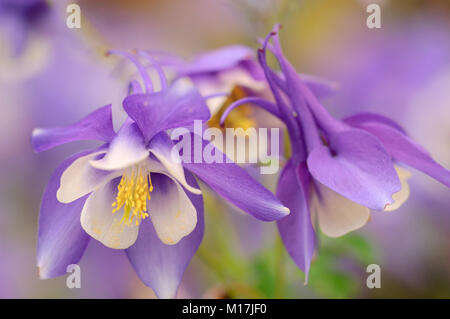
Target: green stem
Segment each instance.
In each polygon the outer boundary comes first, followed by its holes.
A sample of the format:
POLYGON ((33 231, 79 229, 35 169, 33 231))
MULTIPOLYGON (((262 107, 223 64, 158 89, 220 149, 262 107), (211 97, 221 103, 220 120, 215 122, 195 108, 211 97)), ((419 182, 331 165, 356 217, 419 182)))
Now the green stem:
POLYGON ((275 274, 274 279, 275 277, 274 290, 274 297, 280 299, 278 298, 283 298, 285 289, 285 255, 284 246, 280 237, 277 234, 275 242, 275 265, 274 270, 275 268, 275 274))

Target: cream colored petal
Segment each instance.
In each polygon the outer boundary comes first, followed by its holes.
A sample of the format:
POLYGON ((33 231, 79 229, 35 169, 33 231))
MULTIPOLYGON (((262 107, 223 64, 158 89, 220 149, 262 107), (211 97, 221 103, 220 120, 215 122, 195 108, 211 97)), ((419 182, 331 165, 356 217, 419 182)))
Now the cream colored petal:
POLYGON ((106 171, 95 169, 88 163, 106 151, 101 151, 81 157, 74 161, 62 174, 60 182, 60 186, 57 192, 57 200, 63 203, 69 203, 93 191, 102 185, 114 178, 122 175, 122 171, 106 171))
MULTIPOLYGON (((119 222, 123 215, 123 208, 112 214, 112 204, 115 200, 118 182, 116 180, 108 183, 90 195, 83 208, 80 221, 83 228, 90 236, 99 241, 109 248, 118 249, 125 249, 133 245, 137 238, 139 227, 133 222, 128 225, 119 222)), ((149 222, 147 219, 140 222, 149 222)))
POLYGON ((259 81, 254 79, 245 69, 235 68, 221 73, 220 76, 222 83, 225 83, 232 88, 237 85, 245 87, 257 92, 268 88, 268 87, 265 81, 259 81))
POLYGON ((152 143, 150 147, 150 151, 161 163, 170 175, 175 178, 178 182, 190 192, 196 194, 202 194, 201 190, 193 187, 188 184, 186 180, 183 166, 181 162, 181 159, 178 153, 172 151, 172 148, 168 147, 168 144, 158 143, 152 143))
POLYGON ((370 219, 370 211, 368 208, 358 204, 342 196, 325 186, 317 182, 315 182, 316 188, 313 192, 311 204, 311 210, 313 214, 316 214, 320 228, 324 234, 330 237, 340 237, 365 225, 370 219))
POLYGON ((151 194, 151 199, 148 203, 150 218, 157 234, 161 241, 166 244, 171 245, 177 244, 182 238, 190 234, 194 229, 197 223, 197 213, 195 208, 181 186, 173 179, 160 174, 152 174, 152 180, 154 188, 151 194))
MULTIPOLYGON (((197 83, 197 88, 201 94, 201 95, 206 96, 215 94, 220 93, 230 93, 233 87, 230 83, 223 83, 219 81, 215 80, 211 81, 207 80, 198 80, 197 83)), ((208 107, 212 116, 216 115, 226 101, 227 100, 227 96, 219 96, 217 97, 211 98, 206 101, 208 107)))
POLYGON ((408 180, 412 175, 409 171, 399 166, 394 165, 401 183, 401 190, 393 195, 394 200, 393 204, 387 205, 384 209, 384 211, 392 211, 397 209, 406 202, 406 201, 409 197, 410 191, 408 180))

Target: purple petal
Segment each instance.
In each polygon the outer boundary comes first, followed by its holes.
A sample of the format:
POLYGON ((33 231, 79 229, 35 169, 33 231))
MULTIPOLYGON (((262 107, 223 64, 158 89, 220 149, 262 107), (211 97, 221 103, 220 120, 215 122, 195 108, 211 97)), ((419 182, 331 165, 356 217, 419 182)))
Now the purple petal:
POLYGON ((318 77, 312 75, 304 74, 300 74, 301 78, 303 79, 305 83, 313 93, 316 96, 320 99, 330 96, 336 92, 338 88, 338 84, 335 82, 318 77))
POLYGON ((372 209, 383 210, 386 205, 393 202, 392 195, 401 190, 401 185, 390 156, 376 137, 364 131, 357 129, 350 129, 331 136, 330 144, 332 149, 324 146, 318 146, 310 153, 307 160, 308 168, 312 176, 327 187, 355 202, 372 209))
POLYGON ((200 55, 191 62, 179 68, 179 76, 188 76, 221 71, 235 67, 240 63, 253 57, 254 53, 252 49, 248 47, 240 45, 233 45, 225 47, 200 55))
POLYGON ((386 125, 380 122, 365 122, 358 124, 358 127, 369 132, 375 136, 381 141, 388 152, 393 158, 421 171, 447 186, 450 187, 450 171, 437 163, 425 149, 410 138, 391 126, 386 125))
POLYGON ((220 125, 224 125, 223 124, 230 113, 232 111, 237 107, 243 104, 245 104, 249 103, 257 106, 262 108, 273 115, 279 118, 280 118, 280 116, 277 105, 272 102, 262 98, 256 97, 246 97, 236 101, 229 105, 225 111, 221 116, 220 121, 220 125))
POLYGON ((191 152, 192 157, 189 163, 183 162, 184 167, 192 172, 221 196, 234 205, 258 219, 265 221, 270 221, 277 220, 289 214, 289 209, 283 206, 280 202, 272 193, 259 183, 252 178, 246 171, 231 161, 216 148, 211 144, 206 141, 201 142, 201 136, 190 135, 191 141, 195 143, 196 138, 202 146, 202 151, 207 147, 213 149, 212 153, 219 154, 219 157, 223 159, 223 163, 206 163, 202 160, 201 163, 195 163, 194 152, 194 146, 191 152))
POLYGON ((99 140, 109 142, 115 135, 112 122, 112 114, 111 105, 107 105, 91 113, 75 124, 65 127, 43 129, 39 128, 33 130, 32 137, 32 146, 36 152, 41 152, 50 149, 59 145, 74 141, 85 140, 99 140))
MULTIPOLYGON (((148 221, 143 222, 140 227, 138 238, 135 244, 127 249, 127 254, 130 261, 139 277, 147 286, 151 287, 160 298, 174 298, 185 269, 201 243, 204 231, 203 208, 203 201, 202 196, 186 192, 197 211, 198 217, 196 227, 192 233, 182 239, 175 245, 167 245, 161 242, 156 233, 152 224, 148 221)), ((187 173, 186 176, 189 184, 197 188, 199 187, 194 178, 191 174, 187 173)))
POLYGON ((239 63, 238 67, 239 67, 246 71, 251 77, 257 81, 265 81, 265 78, 264 71, 259 64, 253 53, 251 59, 244 60, 239 63))
MULTIPOLYGON (((306 74, 298 74, 298 75, 312 92, 316 96, 320 99, 325 98, 335 93, 339 87, 338 83, 333 81, 327 80, 323 78, 317 76, 306 74)), ((261 39, 259 42, 263 47, 266 46, 282 63, 286 63, 287 61, 278 49, 266 41, 261 39)), ((285 82, 286 78, 283 72, 276 73, 274 72, 275 77, 274 80, 276 80, 278 85, 285 91, 287 90, 287 86, 285 82)), ((296 73, 296 71, 292 69, 293 73, 296 73)))
POLYGON ((286 217, 277 221, 277 225, 284 244, 289 254, 297 265, 305 274, 305 281, 307 281, 311 261, 316 244, 316 236, 312 225, 308 202, 308 197, 309 175, 306 167, 303 163, 297 167, 293 166, 290 160, 281 173, 277 188, 277 196, 281 201, 285 205, 289 208, 291 213, 286 217))
POLYGON ((361 128, 366 123, 381 123, 391 127, 405 134, 405 130, 398 124, 394 121, 387 117, 374 113, 367 112, 363 112, 348 117, 342 120, 346 123, 354 127, 361 128))
POLYGON ((124 108, 130 117, 137 123, 145 138, 145 142, 149 142, 153 136, 159 132, 172 128, 186 126, 192 124, 194 120, 208 120, 210 116, 209 110, 203 98, 196 89, 189 85, 185 85, 182 81, 178 81, 166 90, 151 94, 137 94, 129 96, 123 102, 124 108))
POLYGON ((109 145, 106 155, 102 158, 97 160, 91 160, 90 163, 94 168, 102 170, 116 170, 126 168, 143 160, 150 155, 144 143, 144 138, 136 123, 128 119, 122 126, 109 145))
POLYGON ((80 220, 80 215, 85 202, 88 196, 87 195, 68 204, 63 204, 58 201, 56 197, 56 193, 59 187, 61 175, 69 165, 79 158, 95 151, 93 150, 78 153, 67 159, 56 169, 49 182, 43 196, 40 209, 37 252, 37 263, 40 278, 45 279, 66 274, 66 266, 77 263, 81 258, 88 243, 90 238, 81 227, 80 220))

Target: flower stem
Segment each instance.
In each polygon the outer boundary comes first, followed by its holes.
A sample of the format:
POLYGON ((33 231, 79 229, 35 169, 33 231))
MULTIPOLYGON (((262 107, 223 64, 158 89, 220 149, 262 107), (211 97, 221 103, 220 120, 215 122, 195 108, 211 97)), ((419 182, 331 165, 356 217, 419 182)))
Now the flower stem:
POLYGON ((274 252, 275 256, 275 274, 274 279, 275 277, 274 290, 274 298, 283 298, 285 289, 285 253, 283 244, 281 239, 278 235, 276 236, 274 252))

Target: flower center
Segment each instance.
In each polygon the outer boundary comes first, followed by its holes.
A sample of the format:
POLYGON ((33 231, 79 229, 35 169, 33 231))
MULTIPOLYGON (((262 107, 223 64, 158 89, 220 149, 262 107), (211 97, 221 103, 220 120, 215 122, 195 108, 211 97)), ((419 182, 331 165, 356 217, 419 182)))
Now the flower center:
POLYGON ((222 115, 230 105, 234 102, 247 96, 248 95, 244 88, 235 85, 230 95, 222 106, 219 110, 208 122, 208 126, 218 128, 223 130, 227 128, 241 128, 246 131, 249 128, 255 127, 256 123, 251 117, 253 113, 252 107, 246 104, 241 105, 236 108, 230 112, 225 121, 223 126, 220 125, 220 119, 222 115))
POLYGON ((134 219, 136 225, 139 225, 140 221, 148 217, 149 215, 147 211, 147 200, 151 199, 150 193, 153 191, 153 186, 151 181, 150 172, 145 168, 138 166, 131 167, 131 169, 124 173, 118 186, 118 190, 116 200, 112 205, 113 209, 112 214, 124 207, 124 213, 119 223, 124 223, 129 226, 131 225, 134 219))

